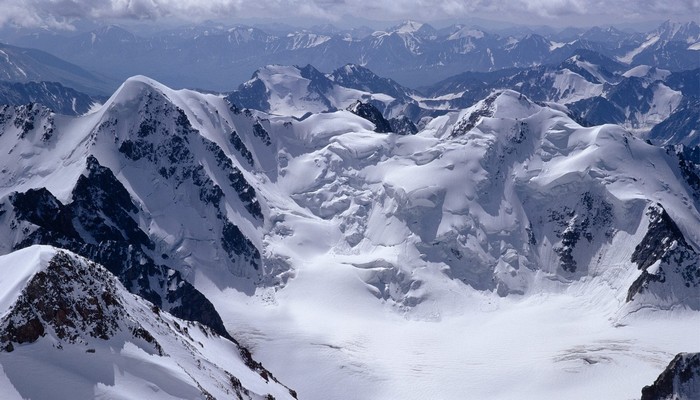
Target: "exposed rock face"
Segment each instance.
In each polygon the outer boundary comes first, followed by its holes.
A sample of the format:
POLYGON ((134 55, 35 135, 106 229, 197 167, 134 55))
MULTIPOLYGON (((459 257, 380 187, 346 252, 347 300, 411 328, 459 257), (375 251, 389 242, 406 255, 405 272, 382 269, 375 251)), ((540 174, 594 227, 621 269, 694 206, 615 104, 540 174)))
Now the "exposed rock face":
POLYGON ((587 192, 582 195, 580 200, 573 209, 565 207, 561 210, 552 210, 550 215, 551 221, 555 227, 556 237, 562 240, 554 250, 560 257, 560 265, 563 270, 569 273, 576 273, 578 266, 573 255, 578 243, 583 240, 590 244, 595 240, 598 233, 602 233, 604 237, 610 238, 612 234, 611 226, 614 219, 612 206, 601 196, 587 192))
POLYGON ((184 319, 197 321, 209 326, 222 336, 229 337, 218 314, 211 303, 176 271, 163 265, 157 265, 150 253, 154 246, 148 235, 139 228, 135 220, 137 209, 127 191, 110 170, 100 165, 94 157, 88 157, 87 174, 80 176, 73 192, 73 201, 65 206, 44 188, 14 194, 9 198, 16 214, 12 224, 26 231, 26 236, 13 247, 18 249, 37 244, 51 245, 67 249, 102 264, 120 279, 128 290, 143 297, 176 316, 184 319))
POLYGON ((475 106, 475 110, 455 124, 452 130, 451 137, 463 136, 474 128, 481 117, 491 117, 493 113, 492 105, 500 93, 496 93, 488 97, 475 106))
POLYGON ((418 129, 414 123, 408 118, 404 116, 397 118, 392 118, 388 120, 391 128, 391 132, 403 135, 411 135, 417 133, 418 129))
MULTIPOLYGON (((0 106, 0 124, 11 121, 12 125, 19 130, 18 135, 19 139, 23 139, 33 132, 38 135, 41 134, 41 141, 46 142, 53 136, 55 128, 54 123, 54 114, 47 108, 36 103, 31 103, 23 105, 15 106, 6 105, 0 106)), ((0 130, 0 137, 4 134, 8 126, 3 126, 0 130)))
POLYGON ((9 314, 4 317, 0 323, 0 348, 6 351, 12 351, 15 344, 32 343, 49 332, 65 343, 78 343, 87 344, 94 339, 108 340, 120 331, 129 332, 136 338, 141 338, 152 344, 155 351, 162 355, 162 349, 156 340, 137 322, 128 318, 124 305, 118 294, 116 279, 106 270, 93 262, 78 260, 63 252, 58 252, 49 262, 45 270, 38 272, 28 283, 9 314))
POLYGON ((375 124, 375 131, 379 133, 387 133, 392 131, 392 128, 389 122, 383 116, 377 108, 368 103, 364 103, 358 100, 357 102, 348 107, 348 111, 349 111, 375 124))
POLYGON ((650 290, 660 297, 670 299, 674 297, 685 298, 684 302, 692 308, 698 309, 698 292, 697 288, 700 284, 700 257, 694 249, 688 244, 679 228, 661 205, 657 204, 648 209, 649 223, 648 230, 641 243, 637 245, 631 259, 638 267, 643 272, 629 288, 627 301, 632 301, 638 295, 650 290), (679 293, 669 292, 669 287, 677 291, 687 291, 686 296, 679 293), (666 285, 661 285, 668 281, 674 282, 666 285), (680 285, 675 285, 675 281, 679 281, 680 285))
MULTIPOLYGON (((31 350, 24 347, 45 338, 43 343, 50 343, 52 347, 44 347, 44 352, 61 354, 44 354, 40 357, 71 357, 78 384, 82 384, 81 379, 95 379, 93 375, 84 371, 82 366, 97 362, 108 366, 125 348, 136 347, 150 355, 137 363, 152 366, 157 371, 144 377, 150 386, 163 388, 163 379, 157 370, 161 364, 171 364, 181 375, 168 375, 166 382, 181 380, 180 387, 206 398, 268 399, 270 395, 259 394, 261 390, 268 390, 284 398, 296 398, 296 393, 283 385, 259 362, 253 359, 249 351, 233 340, 233 345, 206 326, 177 319, 151 304, 127 292, 115 277, 101 265, 66 251, 40 246, 20 251, 29 258, 18 257, 14 260, 31 259, 32 254, 40 254, 38 264, 2 265, 5 269, 14 267, 26 270, 28 279, 22 287, 16 288, 16 298, 0 321, 0 351, 5 353, 6 361, 19 352, 24 362, 35 363, 31 350), (228 352, 226 364, 210 356, 208 346, 214 346, 219 351, 228 352), (41 256, 49 255, 50 259, 41 262, 41 256), (257 393, 247 386, 252 382, 257 393)), ((131 367, 127 357, 123 357, 119 369, 128 373, 131 367)), ((59 387, 64 393, 70 389, 59 387)), ((182 394, 189 399, 191 394, 182 394)))
POLYGON ((693 196, 696 201, 700 202, 700 146, 689 146, 679 145, 677 146, 669 146, 666 148, 668 153, 673 153, 678 158, 678 162, 681 173, 687 183, 693 191, 693 196))
POLYGON ((643 387, 641 400, 690 400, 700 398, 700 353, 678 353, 674 358, 659 376, 652 385, 643 387))

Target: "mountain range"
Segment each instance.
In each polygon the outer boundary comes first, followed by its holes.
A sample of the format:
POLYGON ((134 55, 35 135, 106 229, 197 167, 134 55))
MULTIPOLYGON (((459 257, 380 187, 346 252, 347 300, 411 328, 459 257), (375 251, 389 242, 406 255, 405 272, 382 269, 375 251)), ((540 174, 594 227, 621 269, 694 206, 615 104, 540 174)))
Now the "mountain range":
POLYGON ((465 71, 492 71, 508 68, 524 68, 547 64, 557 64, 569 58, 578 49, 592 50, 629 66, 648 65, 673 71, 699 68, 700 28, 694 21, 682 24, 668 21, 649 33, 633 33, 620 31, 613 28, 571 32, 567 30, 545 36, 534 33, 502 36, 477 27, 454 25, 440 29, 414 21, 406 21, 398 25, 382 30, 337 30, 321 27, 304 29, 292 28, 271 33, 252 26, 225 26, 212 23, 164 31, 149 35, 140 36, 118 26, 110 25, 90 31, 70 34, 44 30, 16 33, 7 36, 12 44, 47 51, 66 60, 120 81, 135 74, 145 74, 174 87, 200 88, 218 91, 229 91, 250 77, 251 72, 267 64, 296 65, 311 64, 323 71, 330 71, 346 64, 359 64, 409 87, 425 86, 465 71))
POLYGON ((459 25, 438 29, 411 20, 382 31, 321 26, 304 30, 201 25, 139 36, 115 26, 67 35, 43 30, 13 36, 13 45, 0 45, 0 344, 0 391, 4 398, 371 399, 482 398, 606 398, 695 399, 700 393, 700 342, 694 333, 700 325, 700 54, 698 25, 667 22, 648 34, 600 28, 512 36, 459 25))
MULTIPOLYGON (((0 170, 1 267, 28 265, 6 284, 4 324, 0 334, 9 361, 3 362, 7 385, 11 385, 20 397, 40 397, 48 387, 30 384, 12 372, 15 357, 28 365, 55 365, 57 372, 64 354, 79 354, 87 365, 113 362, 122 377, 141 372, 131 361, 136 353, 155 366, 154 373, 119 382, 111 374, 74 373, 82 380, 72 393, 137 393, 152 386, 165 395, 226 398, 226 390, 302 398, 386 398, 414 391, 429 382, 430 392, 448 398, 471 387, 478 394, 490 390, 470 378, 455 385, 455 374, 472 368, 439 373, 438 363, 457 360, 444 351, 466 345, 451 330, 425 333, 422 325, 450 324, 479 341, 497 331, 475 329, 468 321, 506 314, 491 322, 494 330, 511 329, 515 324, 532 335, 542 326, 509 316, 513 311, 534 316, 546 310, 560 316, 553 321, 534 318, 555 330, 571 318, 586 327, 582 334, 556 340, 531 338, 531 345, 546 354, 537 370, 550 371, 551 377, 532 375, 495 397, 509 398, 533 378, 535 391, 565 390, 554 384, 571 372, 595 371, 584 392, 574 386, 565 389, 580 399, 594 392, 629 397, 651 382, 667 352, 693 345, 685 327, 697 323, 696 310, 700 309, 700 181, 698 151, 682 146, 662 148, 637 138, 617 125, 582 126, 561 110, 507 89, 491 94, 465 110, 446 112, 424 123, 415 135, 381 132, 374 114, 357 105, 332 104, 333 108, 310 110, 300 118, 293 107, 274 112, 244 108, 225 96, 169 88, 146 77, 130 78, 99 108, 78 118, 54 113, 40 106, 4 106, 0 139, 7 152, 0 170), (655 340, 668 321, 656 323, 650 314, 678 314, 672 323, 678 327, 668 345, 655 340), (33 286, 72 283, 81 275, 80 287, 37 293, 33 286), (224 358, 221 345, 235 353, 238 342, 250 348, 261 362, 245 360, 246 351, 224 358), (191 363, 202 358, 211 361, 205 377, 191 363), (621 384, 611 390, 604 377, 616 370, 621 384), (379 323, 387 336, 367 336, 367 328, 379 323), (179 369, 161 363, 162 353, 169 356, 179 369), (410 350, 417 339, 428 356, 410 350), (271 379, 270 371, 293 390, 293 393, 271 379), (74 304, 94 304, 88 313, 74 304), (231 361, 243 357, 247 370, 231 361), (625 374, 621 364, 641 373, 625 374), (421 379, 409 372, 419 367, 421 379), (318 383, 332 378, 332 386, 318 383)), ((309 95, 309 87, 282 83, 269 90, 268 104, 281 104, 276 99, 296 99, 324 105, 325 99, 309 95)), ((304 74, 310 81, 335 82, 313 69, 269 68, 258 75, 274 81, 274 73, 296 82, 304 74)), ((491 355, 478 351, 471 355, 481 364, 491 355)))

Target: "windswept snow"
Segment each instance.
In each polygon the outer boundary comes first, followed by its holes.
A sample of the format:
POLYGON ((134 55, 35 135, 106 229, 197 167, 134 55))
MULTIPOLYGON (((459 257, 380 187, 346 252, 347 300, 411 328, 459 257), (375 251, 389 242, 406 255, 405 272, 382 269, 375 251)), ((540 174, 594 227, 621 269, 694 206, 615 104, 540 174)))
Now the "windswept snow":
MULTIPOLYGON (((1 200, 14 191, 44 186, 67 202, 76 178, 84 172, 84 156, 95 155, 125 187, 137 207, 132 216, 155 243, 155 255, 170 263, 213 303, 229 331, 302 399, 366 399, 485 398, 635 398, 679 351, 700 351, 700 338, 687 334, 700 324, 693 287, 680 285, 664 290, 649 287, 643 302, 628 301, 629 288, 642 273, 632 259, 649 228, 648 207, 661 204, 692 250, 700 244, 700 213, 673 157, 614 125, 582 127, 559 109, 543 106, 514 91, 496 92, 468 108, 433 118, 415 135, 379 134, 370 122, 350 112, 322 109, 297 67, 269 66, 258 73, 270 97, 271 112, 237 110, 218 96, 168 88, 143 76, 130 79, 97 112, 77 118, 56 117, 54 139, 43 143, 38 127, 23 134, 10 123, 0 143, 13 150, 3 165, 1 200), (180 135, 192 154, 171 160, 174 166, 199 166, 222 193, 215 208, 205 201, 208 193, 186 179, 158 171, 161 153, 123 155, 118 144, 141 136, 144 148, 180 135), (258 268, 229 263, 216 237, 221 217, 236 225, 260 252, 258 268), (217 160, 238 170, 259 203, 261 218, 254 218, 208 149, 218 145, 217 160), (151 127, 154 110, 170 115, 151 127)), ((194 389, 177 357, 196 367, 170 336, 162 337, 173 357, 164 361, 127 342, 110 350, 106 344, 87 356, 72 346, 62 353, 88 360, 78 376, 94 368, 93 380, 76 379, 65 358, 57 359, 48 339, 15 351, 11 364, 2 362, 1 384, 9 380, 22 397, 32 390, 19 377, 27 364, 56 380, 76 381, 76 387, 108 398, 123 392, 132 397, 145 396, 154 381, 165 399, 194 389), (33 351, 39 352, 25 365, 21 361, 33 351)), ((207 362, 225 369, 238 365, 227 357, 233 344, 214 340, 190 328, 192 344, 207 362)), ((25 263, 28 269, 0 277, 0 289, 21 288, 43 256, 35 249, 0 257, 0 264, 25 263)), ((569 71, 554 76, 559 94, 566 102, 597 95, 602 88, 569 71)), ((678 93, 661 84, 655 91, 656 108, 678 101, 678 93)), ((129 296, 129 308, 139 316, 151 311, 146 302, 129 296)), ((21 235, 8 224, 0 232, 10 247, 21 235)), ((341 105, 353 96, 330 91, 333 105, 341 105)), ((156 330, 166 327, 140 316, 138 320, 156 330)), ((13 303, 8 296, 0 298, 0 307, 13 303)), ((249 385, 265 385, 252 375, 249 385)), ((164 316, 168 328, 177 319, 164 316)))
POLYGON ((671 73, 670 71, 653 67, 646 65, 641 65, 634 67, 622 74, 623 77, 634 77, 647 78, 653 81, 666 79, 671 73))
POLYGON ((620 57, 616 57, 618 61, 628 64, 632 63, 632 62, 637 55, 641 53, 647 48, 654 45, 660 40, 660 36, 656 35, 650 35, 645 42, 636 48, 630 51, 625 55, 620 57))

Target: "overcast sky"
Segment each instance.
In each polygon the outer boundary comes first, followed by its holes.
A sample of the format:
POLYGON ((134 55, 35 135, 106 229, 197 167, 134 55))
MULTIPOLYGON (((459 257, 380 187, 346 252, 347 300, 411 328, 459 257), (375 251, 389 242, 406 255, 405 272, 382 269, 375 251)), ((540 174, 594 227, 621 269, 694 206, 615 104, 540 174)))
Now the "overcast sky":
POLYGON ((670 19, 679 21, 696 20, 700 19, 700 0, 447 0, 91 0, 0 0, 0 26, 72 28, 78 20, 91 20, 101 22, 155 21, 164 23, 173 21, 194 22, 212 19, 240 22, 248 18, 292 18, 298 20, 308 19, 318 22, 326 21, 340 25, 347 25, 348 17, 363 18, 380 21, 393 21, 403 19, 411 19, 427 22, 445 20, 480 18, 528 25, 539 24, 563 27, 620 24, 670 19))

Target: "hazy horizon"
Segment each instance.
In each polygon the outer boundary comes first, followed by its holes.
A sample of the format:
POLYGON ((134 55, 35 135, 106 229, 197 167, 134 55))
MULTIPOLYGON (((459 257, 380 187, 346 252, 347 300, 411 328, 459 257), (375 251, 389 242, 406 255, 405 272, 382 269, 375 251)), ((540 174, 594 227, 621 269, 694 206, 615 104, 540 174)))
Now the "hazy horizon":
POLYGON ((683 0, 670 3, 656 0, 635 1, 619 0, 614 1, 586 0, 540 0, 534 1, 476 0, 466 1, 444 0, 429 2, 422 0, 407 0, 400 2, 381 0, 366 1, 324 0, 301 1, 291 0, 259 0, 254 2, 243 0, 185 1, 163 0, 103 0, 97 1, 75 0, 60 0, 48 2, 39 0, 0 0, 4 11, 0 17, 0 28, 44 28, 70 31, 93 25, 118 24, 144 30, 156 30, 185 25, 198 24, 209 20, 224 24, 243 24, 252 25, 281 23, 299 27, 306 27, 328 23, 343 29, 366 26, 376 29, 390 26, 402 20, 410 19, 430 24, 438 28, 455 23, 478 25, 491 29, 546 26, 558 29, 573 27, 613 26, 646 30, 668 19, 679 22, 698 21, 700 14, 700 0, 683 0))

